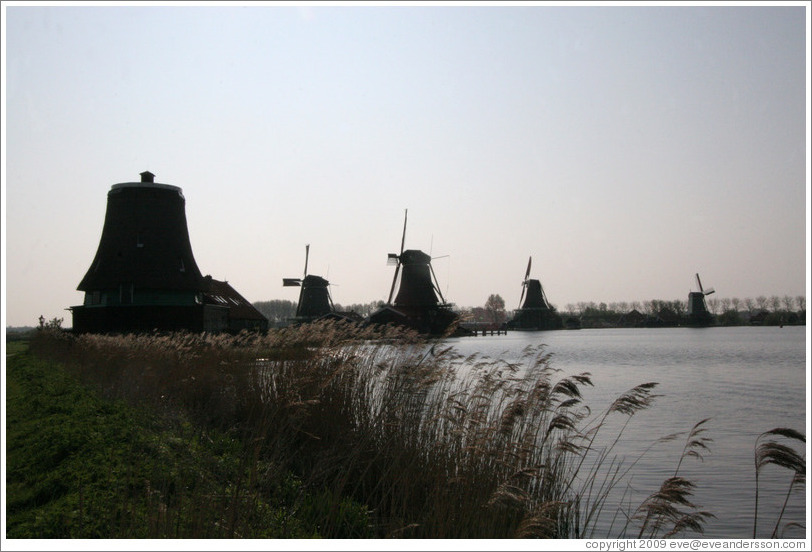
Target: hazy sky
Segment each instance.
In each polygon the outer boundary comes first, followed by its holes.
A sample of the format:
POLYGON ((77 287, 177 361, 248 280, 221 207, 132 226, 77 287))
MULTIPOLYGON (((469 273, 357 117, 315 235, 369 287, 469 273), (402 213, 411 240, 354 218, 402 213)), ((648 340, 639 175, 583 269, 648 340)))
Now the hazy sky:
POLYGON ((495 6, 343 6, 235 4, 224 6, 37 6, 4 2, 3 229, 5 325, 35 325, 38 316, 71 318, 66 308, 83 302, 77 288, 98 248, 110 187, 150 170, 159 182, 182 187, 193 253, 202 272, 228 281, 249 300, 298 299, 298 288, 282 288, 282 278, 302 275, 306 243, 311 245, 309 272, 330 279, 334 302, 345 304, 386 299, 394 271, 385 258, 400 247, 404 210, 409 209, 406 248, 431 252, 444 296, 459 306, 483 305, 490 293, 503 295, 508 309, 516 308, 529 255, 550 301, 562 310, 569 303, 686 299, 696 274, 721 297, 807 295, 809 283, 808 34, 808 1, 770 6, 495 6))

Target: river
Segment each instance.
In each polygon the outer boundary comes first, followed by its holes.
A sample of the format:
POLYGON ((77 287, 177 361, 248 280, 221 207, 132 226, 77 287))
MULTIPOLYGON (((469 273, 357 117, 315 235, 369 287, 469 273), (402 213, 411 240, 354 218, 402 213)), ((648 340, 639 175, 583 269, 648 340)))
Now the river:
MULTIPOLYGON (((552 365, 566 375, 590 372, 594 386, 586 390, 583 401, 596 413, 605 409, 618 395, 641 383, 658 382, 656 393, 661 395, 650 409, 635 414, 615 452, 629 462, 658 438, 677 432, 688 432, 696 423, 707 418, 705 436, 713 439, 703 459, 687 458, 680 468, 680 474, 697 484, 692 501, 716 516, 707 521, 704 536, 710 538, 751 538, 753 534, 755 495, 754 445, 760 433, 779 427, 787 427, 807 434, 809 368, 807 354, 808 338, 806 327, 743 327, 567 330, 540 332, 511 332, 506 335, 457 338, 448 341, 464 355, 476 352, 492 358, 516 359, 527 345, 543 344, 552 355, 552 365)), ((673 474, 685 443, 683 439, 655 445, 634 468, 630 486, 638 502, 654 490, 663 479, 673 474)), ((791 472, 769 465, 761 471, 759 489, 758 538, 770 538, 791 481, 791 472)), ((792 495, 782 522, 807 522, 809 493, 805 487, 792 495)), ((605 519, 597 526, 595 537, 605 538, 601 531, 616 533, 605 519)), ((791 527, 783 534, 788 538, 803 538, 805 530, 791 527)))

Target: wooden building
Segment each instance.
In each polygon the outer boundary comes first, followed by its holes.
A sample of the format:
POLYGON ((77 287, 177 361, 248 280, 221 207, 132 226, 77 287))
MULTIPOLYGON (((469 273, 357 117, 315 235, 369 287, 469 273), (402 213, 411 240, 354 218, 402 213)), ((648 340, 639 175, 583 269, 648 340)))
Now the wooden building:
POLYGON ((189 237, 185 209, 185 199, 180 187, 156 183, 151 172, 143 172, 139 182, 128 182, 113 185, 107 195, 107 208, 101 237, 94 259, 77 289, 84 292, 83 305, 71 307, 74 332, 113 333, 160 331, 223 331, 238 323, 230 311, 235 305, 218 304, 209 300, 213 281, 203 277, 195 261, 189 237))

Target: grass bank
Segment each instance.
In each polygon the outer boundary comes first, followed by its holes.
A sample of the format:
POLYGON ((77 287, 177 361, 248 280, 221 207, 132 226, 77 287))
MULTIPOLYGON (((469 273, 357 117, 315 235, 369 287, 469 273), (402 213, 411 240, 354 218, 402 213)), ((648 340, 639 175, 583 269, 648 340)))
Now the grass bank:
MULTIPOLYGON (((9 348, 7 367, 7 538, 252 538, 318 538, 322 498, 306 493, 298 479, 259 459, 247 463, 244 444, 226 433, 194 426, 177 411, 172 418, 143 408, 134 408, 122 400, 103 399, 56 363, 34 357, 19 344, 9 348)), ((350 515, 343 529, 347 536, 369 536, 365 508, 346 502, 345 509, 350 515)))

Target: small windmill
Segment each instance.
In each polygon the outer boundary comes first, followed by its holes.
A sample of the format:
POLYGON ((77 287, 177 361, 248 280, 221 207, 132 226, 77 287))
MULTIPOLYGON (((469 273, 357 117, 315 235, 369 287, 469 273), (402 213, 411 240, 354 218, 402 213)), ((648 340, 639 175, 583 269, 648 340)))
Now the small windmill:
POLYGON ((529 279, 532 262, 532 255, 529 259, 524 279, 522 282, 522 292, 519 303, 521 309, 530 308, 549 308, 549 304, 539 280, 535 279, 529 279))
POLYGON ((699 291, 693 291, 689 292, 688 306, 687 311, 689 324, 699 325, 698 324, 708 324, 712 319, 711 315, 707 308, 705 300, 705 296, 715 293, 714 288, 704 289, 700 277, 698 273, 695 274, 696 281, 699 291))
POLYGON ((296 315, 296 319, 310 320, 331 313, 334 309, 331 297, 329 293, 329 282, 320 276, 308 275, 307 271, 309 256, 309 243, 306 247, 306 256, 303 276, 301 279, 297 278, 283 278, 283 287, 292 287, 299 286, 301 287, 296 315))
POLYGON ((560 329, 563 324, 561 318, 550 306, 543 288, 539 280, 529 278, 532 264, 532 255, 528 261, 526 272, 522 284, 522 292, 519 303, 520 306, 513 319, 508 323, 508 327, 521 330, 537 330, 560 329))

